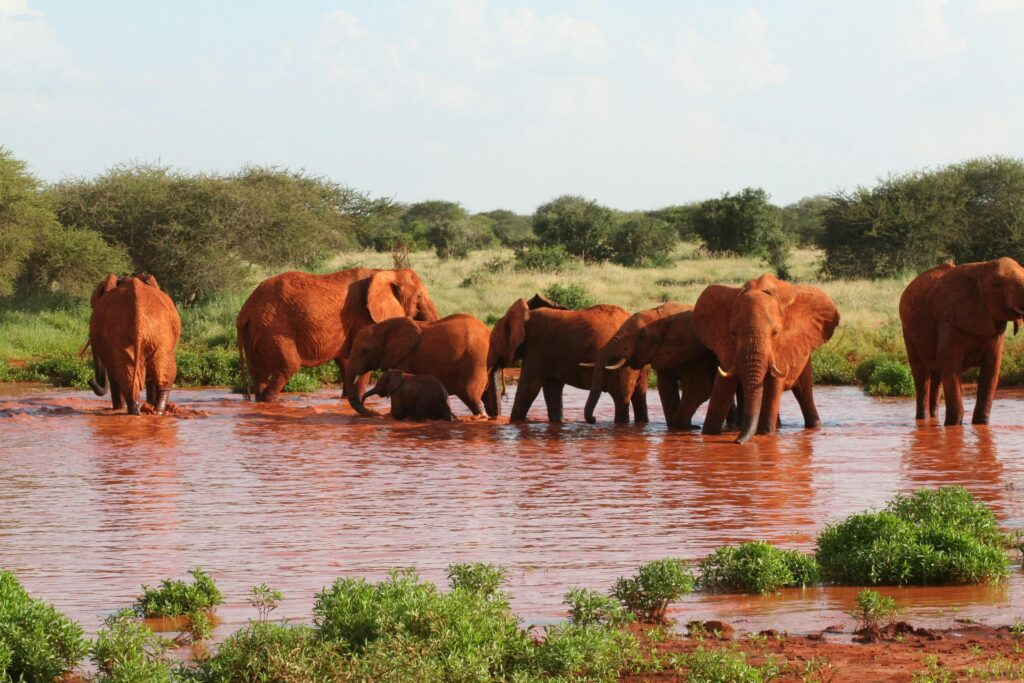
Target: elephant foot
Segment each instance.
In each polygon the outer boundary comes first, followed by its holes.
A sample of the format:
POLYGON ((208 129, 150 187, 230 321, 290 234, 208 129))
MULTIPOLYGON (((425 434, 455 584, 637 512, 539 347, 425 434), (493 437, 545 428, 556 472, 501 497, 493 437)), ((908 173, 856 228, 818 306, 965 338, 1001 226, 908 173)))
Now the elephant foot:
POLYGON ((157 400, 154 411, 156 415, 163 415, 166 411, 169 392, 168 390, 158 390, 157 400))
POLYGON ((595 424, 596 422, 596 418, 592 415, 586 415, 585 417, 585 421, 589 424, 595 424))
POLYGON ((127 408, 128 414, 136 416, 140 415, 141 406, 136 402, 130 402, 127 408))
POLYGON ((953 416, 951 417, 947 417, 944 421, 944 426, 950 427, 951 426, 962 426, 962 417, 958 416, 953 416))
POLYGON ((975 416, 972 420, 972 425, 987 425, 989 422, 989 416, 975 416))
POLYGON ((815 429, 820 428, 822 423, 820 419, 816 419, 809 421, 805 422, 805 429, 815 429))

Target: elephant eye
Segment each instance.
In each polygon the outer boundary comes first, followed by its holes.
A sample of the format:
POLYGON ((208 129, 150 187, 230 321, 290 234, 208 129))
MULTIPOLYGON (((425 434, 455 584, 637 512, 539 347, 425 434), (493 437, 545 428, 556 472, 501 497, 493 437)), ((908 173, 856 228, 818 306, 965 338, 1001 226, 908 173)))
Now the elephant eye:
POLYGON ((774 292, 771 290, 766 289, 765 288, 764 293, 770 296, 774 296, 774 292))

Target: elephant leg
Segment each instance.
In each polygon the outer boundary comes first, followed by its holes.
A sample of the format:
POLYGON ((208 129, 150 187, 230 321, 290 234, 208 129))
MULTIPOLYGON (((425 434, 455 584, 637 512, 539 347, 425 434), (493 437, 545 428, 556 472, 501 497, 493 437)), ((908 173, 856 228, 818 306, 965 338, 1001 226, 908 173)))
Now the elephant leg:
POLYGON ((510 418, 512 422, 525 420, 528 412, 534 402, 541 391, 543 382, 538 378, 522 373, 519 380, 516 391, 510 418))
POLYGON ((914 380, 915 390, 915 419, 920 420, 926 418, 926 402, 930 400, 932 389, 932 375, 920 360, 909 341, 906 341, 906 345, 908 354, 908 360, 914 380))
POLYGON ((726 425, 731 428, 739 428, 742 421, 744 400, 743 391, 743 387, 738 381, 736 384, 735 396, 730 399, 730 403, 726 419, 726 425))
MULTIPOLYGON (((348 397, 347 396, 345 384, 344 380, 345 376, 345 361, 340 358, 336 358, 335 363, 338 369, 339 375, 339 380, 342 385, 342 393, 340 398, 344 399, 348 397)), ((365 386, 363 390, 365 391, 365 386)))
POLYGON ((988 424, 994 395, 998 384, 1003 346, 1003 339, 1001 335, 994 344, 985 353, 982 359, 978 384, 977 399, 971 423, 977 425, 988 424))
POLYGON ((127 408, 129 414, 134 415, 140 415, 141 406, 138 402, 138 396, 136 396, 133 389, 130 394, 126 396, 127 408))
POLYGON ((633 409, 634 423, 649 423, 649 415, 647 401, 647 392, 649 384, 647 375, 648 371, 648 367, 644 366, 641 370, 630 400, 633 409))
POLYGON ((120 385, 111 378, 109 381, 111 396, 112 408, 115 410, 121 410, 124 406, 124 399, 120 385))
POLYGON ((780 416, 780 405, 783 392, 783 381, 770 375, 765 380, 763 401, 756 434, 774 434, 781 425, 780 416))
POLYGON ((721 434, 723 425, 731 407, 738 384, 737 379, 719 376, 716 377, 702 431, 706 435, 716 435, 721 434))
POLYGON ((931 372, 929 378, 928 416, 932 418, 936 417, 938 413, 938 406, 940 390, 942 385, 941 375, 936 372, 931 372))
POLYGON ((944 424, 946 426, 953 426, 962 424, 963 414, 963 406, 960 373, 955 369, 944 369, 942 373, 943 389, 945 397, 946 409, 944 424))
POLYGON ((400 396, 396 394, 391 396, 391 411, 390 413, 393 418, 397 420, 404 420, 407 416, 407 412, 405 408, 404 403, 400 396))
POLYGON ((670 427, 680 426, 675 423, 679 409, 680 401, 678 382, 675 376, 667 372, 659 372, 657 387, 667 425, 670 427))
POLYGON ((813 397, 813 369, 810 359, 792 389, 793 393, 804 417, 805 427, 809 429, 820 427, 821 421, 813 397))
POLYGON ((165 412, 169 396, 170 388, 166 387, 167 388, 160 388, 157 393, 156 403, 154 405, 156 415, 161 415, 165 412))
POLYGON ((256 402, 270 402, 276 400, 282 391, 290 376, 278 373, 274 373, 270 380, 265 387, 258 391, 255 395, 256 402))
POLYGON ((152 406, 155 406, 157 402, 157 396, 158 392, 155 380, 148 380, 146 383, 146 402, 152 406))
POLYGON ((563 421, 563 414, 562 395, 565 383, 558 380, 549 379, 544 381, 543 386, 543 392, 546 405, 549 422, 555 423, 563 421))
POLYGON ((470 397, 466 391, 456 392, 456 395, 470 410, 474 416, 478 416, 484 414, 484 410, 480 398, 470 397))

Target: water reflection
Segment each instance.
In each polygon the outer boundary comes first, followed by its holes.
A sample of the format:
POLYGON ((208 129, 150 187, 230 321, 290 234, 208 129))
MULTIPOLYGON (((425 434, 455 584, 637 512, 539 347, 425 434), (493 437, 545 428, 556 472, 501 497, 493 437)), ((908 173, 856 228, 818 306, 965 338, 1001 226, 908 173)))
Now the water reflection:
MULTIPOLYGON (((730 437, 665 431, 655 391, 649 398, 653 424, 614 426, 610 403, 598 407, 596 426, 581 422, 585 392, 565 390, 566 424, 549 425, 539 400, 527 425, 466 421, 451 424, 414 424, 354 415, 333 391, 270 405, 246 404, 222 392, 175 392, 179 405, 198 411, 196 419, 117 416, 84 393, 49 391, 0 397, 0 432, 0 563, 22 576, 27 586, 94 629, 104 614, 130 602, 143 584, 201 565, 215 576, 228 597, 219 633, 229 632, 252 615, 243 602, 249 586, 266 581, 287 596, 276 616, 307 619, 315 592, 339 575, 381 576, 392 566, 417 566, 426 577, 443 583, 446 564, 461 561, 494 561, 511 569, 514 607, 526 620, 544 622, 561 616, 561 596, 573 584, 603 589, 643 561, 670 555, 698 559, 723 543, 762 539, 809 550, 823 525, 853 511, 883 504, 894 492, 939 484, 962 483, 993 505, 1004 524, 1024 526, 1024 434, 1019 397, 1002 394, 996 401, 993 426, 946 429, 933 423, 915 424, 909 401, 877 401, 852 388, 819 388, 815 394, 825 426, 804 431, 795 401, 784 399, 782 433, 738 448, 730 437)), ((695 596, 684 601, 679 616, 736 619, 741 626, 810 630, 843 620, 853 594, 845 589, 812 589, 769 597, 695 596)), ((966 616, 1004 622, 1022 583, 1017 573, 1007 586, 898 591, 912 618, 929 618, 953 604, 966 616)))

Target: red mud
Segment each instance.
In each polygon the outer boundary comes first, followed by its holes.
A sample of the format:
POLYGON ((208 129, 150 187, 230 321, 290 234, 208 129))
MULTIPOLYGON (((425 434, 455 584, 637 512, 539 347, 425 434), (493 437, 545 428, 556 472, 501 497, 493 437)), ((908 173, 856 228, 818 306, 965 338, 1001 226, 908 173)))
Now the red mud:
MULTIPOLYGON (((229 602, 219 609, 221 637, 256 615, 244 600, 250 586, 265 582, 286 594, 274 617, 308 621, 315 593, 339 575, 381 576, 392 566, 416 566, 429 579, 443 583, 446 564, 463 561, 499 562, 510 570, 513 607, 528 624, 563 619, 562 594, 571 585, 604 589, 643 561, 671 555, 697 559, 723 543, 760 539, 808 551, 824 524, 850 512, 881 505, 896 492, 943 484, 962 484, 991 505, 1005 527, 1024 527, 1024 405, 1019 394, 999 394, 990 427, 943 428, 935 422, 915 426, 911 400, 873 400, 854 388, 819 388, 816 392, 825 427, 809 433, 800 427, 798 407, 786 396, 781 435, 737 447, 731 437, 665 432, 655 391, 649 397, 654 424, 614 427, 608 397, 599 406, 596 426, 581 422, 585 392, 566 390, 567 425, 473 422, 457 399, 452 406, 464 419, 453 424, 413 423, 355 416, 334 389, 269 405, 248 404, 223 391, 173 391, 177 410, 165 417, 116 414, 89 392, 3 386, 0 402, 0 566, 15 571, 31 593, 48 599, 93 632, 106 614, 133 601, 143 583, 152 584, 200 564, 215 577, 229 602)), ((669 612, 675 620, 722 619, 744 633, 770 628, 795 634, 813 633, 847 619, 856 589, 788 590, 774 596, 690 596, 669 612)), ((1003 586, 888 589, 914 625, 942 628, 961 616, 1000 626, 1023 616, 1024 578, 1018 569, 1003 586)), ((543 400, 538 400, 530 417, 543 419, 543 400)))

